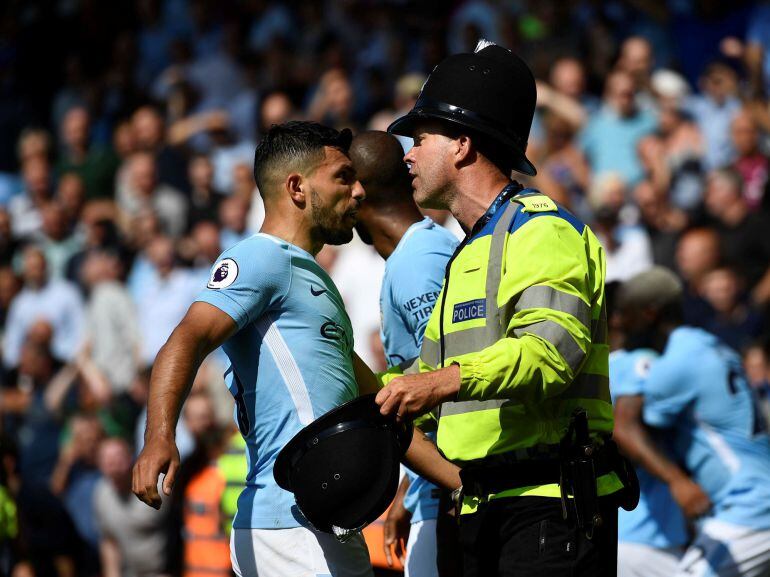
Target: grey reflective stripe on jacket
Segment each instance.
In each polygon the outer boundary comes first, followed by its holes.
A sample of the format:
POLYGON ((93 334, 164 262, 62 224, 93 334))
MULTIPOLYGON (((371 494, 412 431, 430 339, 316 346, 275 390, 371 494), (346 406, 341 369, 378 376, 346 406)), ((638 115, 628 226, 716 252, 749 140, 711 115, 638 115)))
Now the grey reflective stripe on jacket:
MULTIPOLYGON (((606 313, 604 307, 599 319, 592 321, 591 306, 575 295, 571 295, 545 285, 536 285, 526 288, 514 299, 500 306, 497 301, 505 255, 505 245, 508 229, 519 207, 516 202, 508 202, 492 233, 486 273, 486 325, 443 334, 443 352, 440 343, 427 338, 423 340, 420 356, 422 361, 432 367, 442 367, 446 359, 478 351, 492 345, 506 336, 510 321, 515 313, 535 308, 553 310, 569 314, 585 326, 597 344, 606 341, 606 313)), ((569 331, 556 321, 546 319, 529 325, 516 328, 513 333, 517 338, 528 334, 541 338, 554 346, 576 376, 563 393, 563 398, 596 398, 609 401, 606 394, 608 380, 606 376, 578 373, 587 353, 581 347, 569 331)), ((441 405, 440 415, 445 416, 499 408, 505 405, 514 405, 518 403, 509 399, 495 399, 484 401, 447 402, 441 405)), ((443 315, 443 305, 438 312, 443 315)), ((442 306, 446 295, 442 296, 442 306)))

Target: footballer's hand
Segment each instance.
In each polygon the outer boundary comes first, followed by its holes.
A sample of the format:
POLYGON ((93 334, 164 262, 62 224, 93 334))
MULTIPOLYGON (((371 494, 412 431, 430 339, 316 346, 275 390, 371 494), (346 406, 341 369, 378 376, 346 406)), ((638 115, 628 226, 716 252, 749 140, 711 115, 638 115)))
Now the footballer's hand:
POLYGON ((380 390, 376 397, 376 402, 380 407, 380 412, 384 415, 394 415, 400 420, 414 418, 428 412, 443 402, 455 399, 460 388, 460 365, 454 365, 433 371, 411 375, 406 375, 393 379, 387 386, 380 390))
POLYGON ((165 475, 163 482, 163 493, 168 497, 171 493, 176 475, 180 464, 180 456, 173 437, 155 436, 149 435, 146 443, 133 468, 132 491, 141 501, 156 509, 160 508, 162 500, 158 492, 158 479, 161 474, 165 475))
POLYGON ((387 515, 383 528, 383 548, 386 560, 389 567, 393 567, 393 555, 395 555, 403 566, 405 564, 406 544, 408 540, 410 528, 411 514, 403 505, 403 497, 397 496, 387 515))
POLYGON ((686 517, 692 519, 699 517, 707 513, 711 507, 711 503, 709 497, 697 483, 686 477, 682 477, 673 481, 669 484, 669 488, 674 499, 681 508, 686 517))

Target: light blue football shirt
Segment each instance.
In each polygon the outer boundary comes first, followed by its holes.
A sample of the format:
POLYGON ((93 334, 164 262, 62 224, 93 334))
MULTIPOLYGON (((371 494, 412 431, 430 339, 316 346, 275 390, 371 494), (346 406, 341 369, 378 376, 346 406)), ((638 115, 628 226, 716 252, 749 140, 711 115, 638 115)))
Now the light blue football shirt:
MULTIPOLYGON (((455 236, 427 217, 409 227, 386 262, 380 298, 382 318, 381 338, 389 366, 407 363, 418 357, 426 325, 441 288, 447 263, 458 243, 455 236)), ((410 481, 410 486, 404 498, 404 505, 412 514, 411 523, 437 517, 438 509, 437 488, 412 472, 407 470, 410 481)))
MULTIPOLYGON (((636 467, 640 488, 640 497, 638 507, 632 511, 619 510, 618 525, 618 541, 641 544, 657 548, 668 548, 686 545, 687 537, 684 516, 671 495, 667 485, 640 467, 636 467)), ((613 402, 623 396, 644 395, 644 381, 658 356, 656 352, 648 349, 639 349, 632 351, 618 350, 609 355, 610 386, 613 402)))
POLYGON ((670 429, 673 451, 699 485, 707 492, 713 504, 712 516, 718 520, 755 529, 770 529, 770 439, 767 432, 767 426, 745 377, 739 355, 711 334, 693 327, 678 327, 670 336, 663 354, 652 367, 645 383, 644 420, 651 426, 670 429))
POLYGON ((359 395, 352 364, 353 332, 341 296, 330 278, 309 253, 281 239, 260 232, 244 240, 224 252, 213 267, 207 287, 196 299, 215 306, 233 318, 239 330, 222 346, 231 363, 225 374, 225 380, 236 401, 235 419, 246 441, 248 473, 233 524, 234 528, 278 529, 301 526, 293 512, 294 496, 277 486, 273 477, 273 466, 277 454, 300 429, 330 410, 359 395))

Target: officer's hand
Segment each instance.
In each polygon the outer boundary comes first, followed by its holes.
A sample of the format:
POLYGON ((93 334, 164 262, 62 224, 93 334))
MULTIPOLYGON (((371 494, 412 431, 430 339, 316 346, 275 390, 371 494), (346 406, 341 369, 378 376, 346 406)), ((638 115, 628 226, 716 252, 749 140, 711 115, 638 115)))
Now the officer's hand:
POLYGON ((428 412, 443 402, 455 399, 460 388, 460 365, 452 365, 448 367, 424 373, 412 375, 406 375, 393 379, 387 386, 380 390, 376 397, 376 402, 380 407, 380 412, 384 415, 396 415, 398 419, 402 420, 419 416, 428 412))
POLYGON ((161 507, 161 498, 157 490, 159 475, 164 473, 163 492, 168 497, 171 493, 175 478, 180 462, 180 455, 173 439, 160 436, 150 436, 135 464, 133 470, 132 491, 143 502, 156 509, 161 507))
POLYGON ((392 554, 394 553, 403 566, 405 562, 406 543, 409 537, 411 514, 403 505, 403 498, 397 497, 389 511, 383 527, 383 545, 386 561, 389 567, 393 567, 393 561, 392 554))
POLYGON ((673 481, 668 485, 674 500, 678 503, 686 517, 691 518, 697 518, 707 513, 711 507, 711 503, 709 497, 697 483, 686 477, 682 477, 673 481))

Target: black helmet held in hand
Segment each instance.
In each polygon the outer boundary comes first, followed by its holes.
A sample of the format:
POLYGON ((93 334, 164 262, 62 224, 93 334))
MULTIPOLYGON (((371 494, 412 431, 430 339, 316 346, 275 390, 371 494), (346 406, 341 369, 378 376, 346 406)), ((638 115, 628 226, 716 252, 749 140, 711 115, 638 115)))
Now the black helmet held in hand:
POLYGON ((298 509, 309 522, 318 530, 339 535, 344 532, 358 531, 381 515, 391 503, 396 493, 399 477, 399 464, 411 441, 412 425, 381 415, 373 394, 357 398, 332 410, 305 427, 291 439, 278 455, 274 467, 274 478, 280 487, 294 493, 298 509))
POLYGON ((405 116, 394 121, 388 128, 389 132, 405 136, 412 136, 415 125, 419 120, 438 119, 467 128, 501 148, 505 159, 512 169, 528 175, 536 175, 536 169, 526 157, 526 148, 536 103, 536 88, 534 76, 525 62, 506 48, 481 40, 474 53, 463 53, 450 56, 437 65, 428 78, 412 110, 405 116))

